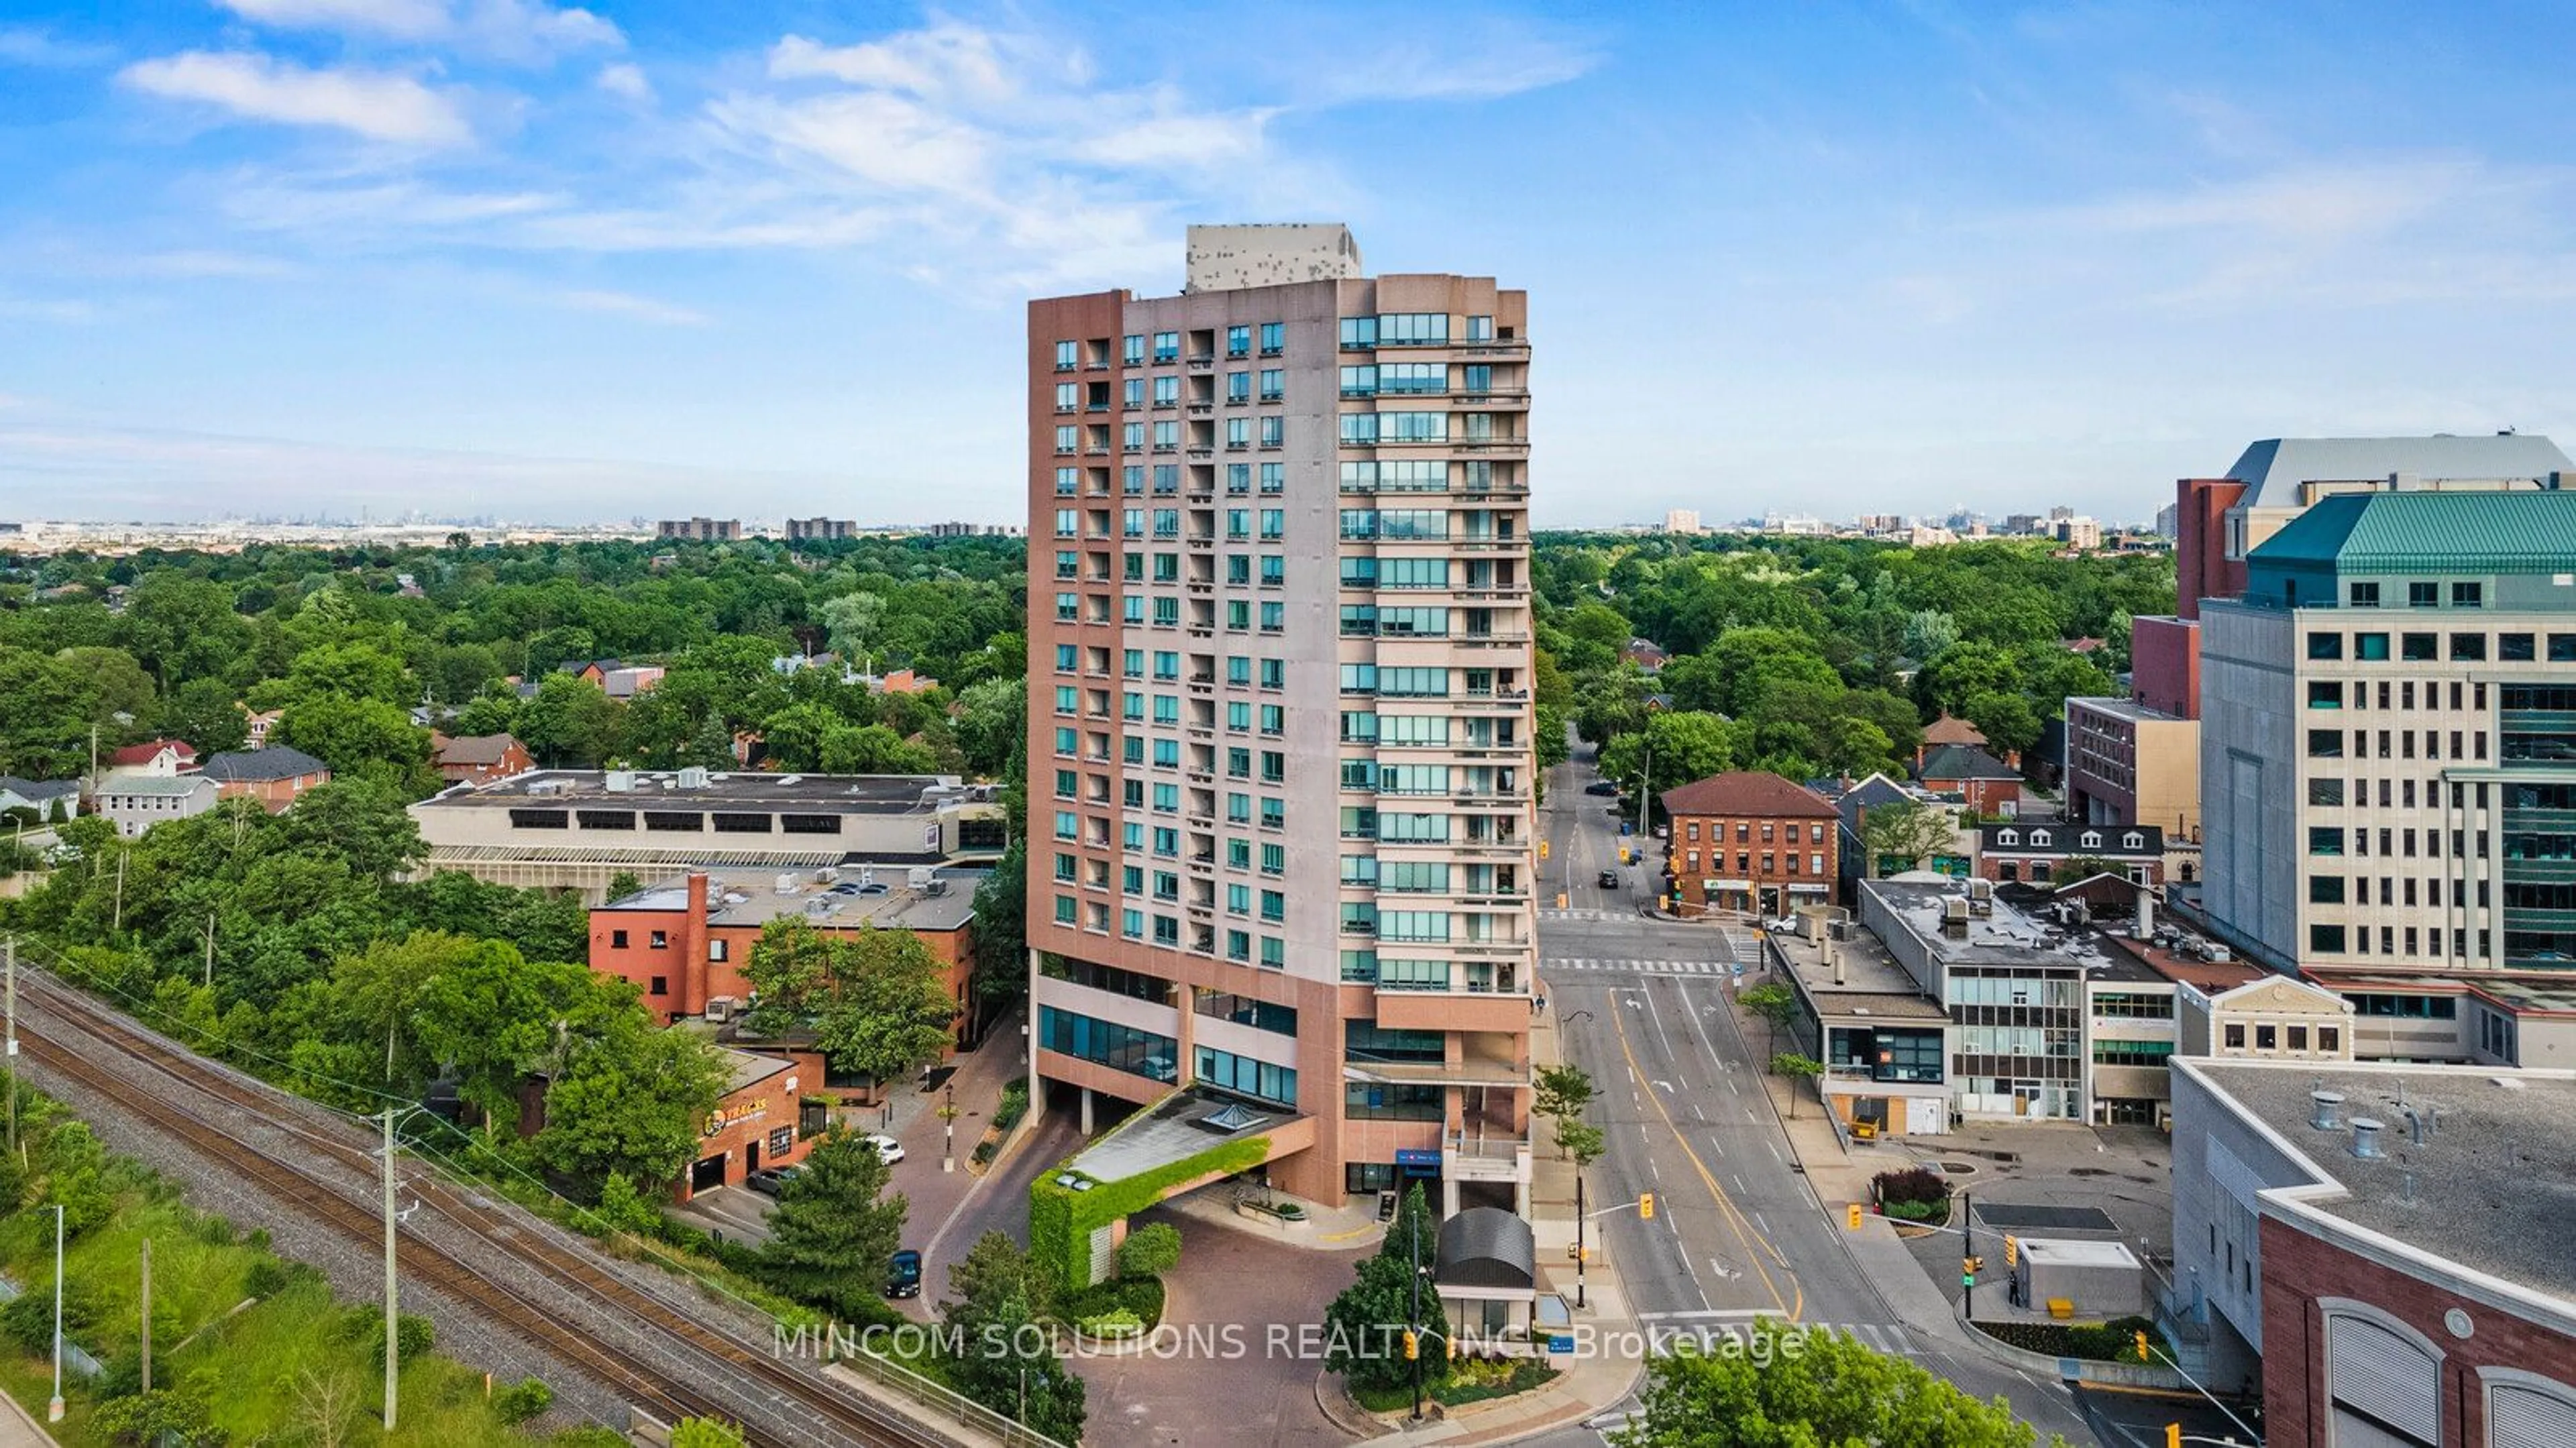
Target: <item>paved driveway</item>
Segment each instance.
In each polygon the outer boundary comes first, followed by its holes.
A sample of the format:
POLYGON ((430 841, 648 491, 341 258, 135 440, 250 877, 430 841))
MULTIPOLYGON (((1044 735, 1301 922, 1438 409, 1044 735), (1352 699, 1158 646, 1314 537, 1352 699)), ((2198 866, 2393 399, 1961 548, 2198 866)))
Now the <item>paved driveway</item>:
POLYGON ((1244 1448, 1334 1448, 1352 1441, 1317 1408, 1314 1387, 1321 1361, 1273 1350, 1272 1325, 1288 1333, 1321 1321, 1326 1304, 1352 1279, 1352 1266, 1369 1249, 1326 1253, 1159 1212, 1147 1212, 1135 1219, 1170 1221, 1184 1233, 1182 1263, 1169 1280, 1165 1339, 1172 1343, 1169 1356, 1089 1357, 1076 1362, 1089 1387, 1087 1441, 1119 1448, 1135 1445, 1224 1444, 1244 1448), (1186 1350, 1174 1338, 1191 1334, 1220 1343, 1215 1359, 1203 1347, 1186 1350), (1225 1346, 1239 1341, 1240 1356, 1225 1346))

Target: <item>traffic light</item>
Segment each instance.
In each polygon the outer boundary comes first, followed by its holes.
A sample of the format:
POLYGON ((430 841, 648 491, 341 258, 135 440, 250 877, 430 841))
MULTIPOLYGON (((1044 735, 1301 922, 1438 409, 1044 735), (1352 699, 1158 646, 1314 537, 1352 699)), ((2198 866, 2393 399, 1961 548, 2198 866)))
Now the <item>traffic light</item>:
POLYGON ((2010 1268, 2017 1265, 2018 1251, 2018 1241, 2016 1236, 2008 1234, 2003 1237, 2004 1247, 2004 1258, 2006 1266, 2010 1268))
POLYGON ((1541 839, 1539 846, 1540 860, 1545 860, 1549 858, 1551 849, 1549 840, 1541 839))
POLYGON ((1419 1337, 1415 1331, 1407 1328, 1403 1337, 1404 1356, 1407 1361, 1417 1360, 1419 1356, 1419 1337))
POLYGON ((1968 1255, 1963 1258, 1963 1274, 1971 1277, 1982 1271, 1983 1263, 1982 1255, 1968 1255))
POLYGON ((1460 1356, 1460 1346, 1456 1336, 1452 1335, 1443 1339, 1447 1356, 1452 1362, 1460 1356))
POLYGON ((2145 1330, 2139 1330, 2134 1333, 2135 1344, 2139 1362, 2144 1363, 2148 1362, 2150 1358, 2148 1338, 2145 1330))
POLYGON ((2165 1435, 2166 1448, 2181 1448, 2182 1436, 2180 1424, 2176 1422, 2167 1424, 2165 1435))
POLYGON ((1655 1200, 1653 1192, 1642 1193, 1639 1202, 1639 1215, 1641 1220, 1652 1220, 1655 1213, 1655 1200))
POLYGON ((1863 1221, 1863 1206, 1856 1202, 1847 1205, 1846 1229, 1852 1231, 1857 1231, 1861 1229, 1863 1221))

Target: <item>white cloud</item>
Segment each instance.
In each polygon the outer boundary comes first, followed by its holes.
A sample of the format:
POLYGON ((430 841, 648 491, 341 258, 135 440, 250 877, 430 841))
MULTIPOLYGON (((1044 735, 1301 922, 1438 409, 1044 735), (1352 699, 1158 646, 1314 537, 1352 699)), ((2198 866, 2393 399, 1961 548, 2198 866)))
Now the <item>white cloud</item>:
POLYGON ((651 83, 639 66, 622 62, 602 66, 593 82, 602 91, 636 103, 650 103, 655 94, 651 83))
POLYGON ((134 63, 119 74, 121 83, 169 99, 209 102, 245 118, 286 124, 338 128, 377 141, 427 147, 462 146, 473 134, 452 92, 435 89, 409 76, 354 68, 309 69, 253 52, 191 52, 134 63))
POLYGON ((956 193, 979 192, 985 183, 989 140, 978 128, 896 95, 881 91, 856 91, 786 102, 763 96, 737 97, 711 105, 709 120, 738 144, 750 148, 770 148, 825 161, 851 176, 893 189, 956 193))
POLYGON ((1239 162, 1259 155, 1265 146, 1265 127, 1273 111, 1251 111, 1226 114, 1205 113, 1158 116, 1081 139, 1070 150, 1079 159, 1109 166, 1160 169, 1202 167, 1239 162))
POLYGON ((633 294, 608 290, 576 289, 557 294, 552 300, 572 309, 615 314, 664 325, 692 326, 703 325, 710 319, 704 314, 692 309, 633 294))
POLYGON ((41 28, 17 26, 0 26, 0 63, 38 68, 67 69, 103 64, 115 58, 115 51, 105 46, 65 41, 41 28))
POLYGON ((2476 163, 2454 160, 2402 161, 2303 166, 2242 180, 2201 185, 2175 192, 2134 194, 2059 210, 2047 218, 2074 230, 2113 233, 2210 231, 2318 238, 2343 238, 2382 232, 2440 212, 2488 179, 2476 163))
POLYGON ((614 23, 584 8, 547 5, 540 0, 219 0, 245 19, 275 28, 328 30, 421 45, 448 45, 511 62, 533 64, 579 49, 623 47, 625 37, 614 23))
POLYGON ((842 47, 827 47, 801 36, 787 35, 770 51, 769 74, 779 79, 828 78, 854 85, 901 91, 928 98, 959 97, 996 101, 1017 92, 1020 83, 1006 54, 1007 42, 995 33, 948 21, 926 29, 896 34, 881 41, 842 47))
POLYGON ((236 223, 264 231, 329 231, 344 234, 408 234, 445 227, 480 227, 563 207, 567 198, 550 193, 445 191, 407 180, 363 185, 327 185, 243 175, 224 188, 221 204, 236 223))

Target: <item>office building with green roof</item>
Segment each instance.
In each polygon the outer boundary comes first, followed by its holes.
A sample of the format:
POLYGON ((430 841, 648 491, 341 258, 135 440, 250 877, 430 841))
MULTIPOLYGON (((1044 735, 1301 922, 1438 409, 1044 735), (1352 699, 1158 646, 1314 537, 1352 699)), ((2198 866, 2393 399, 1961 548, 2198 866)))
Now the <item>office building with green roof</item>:
MULTIPOLYGON (((2202 783, 2206 860, 2201 908, 2222 933, 2266 965, 2313 973, 2339 986, 2357 976, 2458 977, 2576 972, 2576 491, 2458 492, 2388 490, 2323 497, 2249 554, 2244 596, 2203 604, 2202 783)), ((2450 1030, 2472 1054, 2475 1035, 2464 1022, 2450 1030)))

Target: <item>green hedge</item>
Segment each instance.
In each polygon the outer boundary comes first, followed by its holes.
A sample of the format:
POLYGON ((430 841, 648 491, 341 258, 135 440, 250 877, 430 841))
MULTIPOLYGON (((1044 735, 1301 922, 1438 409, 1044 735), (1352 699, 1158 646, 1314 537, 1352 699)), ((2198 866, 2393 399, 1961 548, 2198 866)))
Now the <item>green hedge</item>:
POLYGON ((2048 1322, 1997 1322, 1976 1324, 1990 1335, 2013 1346, 2045 1355, 2111 1362, 2137 1362, 2136 1334, 2144 1330, 2153 1349, 2169 1359, 2173 1349, 2153 1322, 2142 1316, 2127 1316, 2097 1325, 2048 1322))
POLYGON ((1057 1267, 1065 1291, 1077 1291, 1087 1285, 1090 1234, 1100 1227, 1155 1204, 1173 1186, 1208 1175, 1233 1175, 1262 1164, 1268 1159, 1269 1141, 1265 1138, 1226 1141, 1200 1153, 1152 1171, 1116 1181, 1094 1183, 1090 1189, 1078 1192, 1056 1184, 1056 1178, 1065 1172, 1061 1165, 1031 1183, 1030 1253, 1033 1260, 1057 1267))

